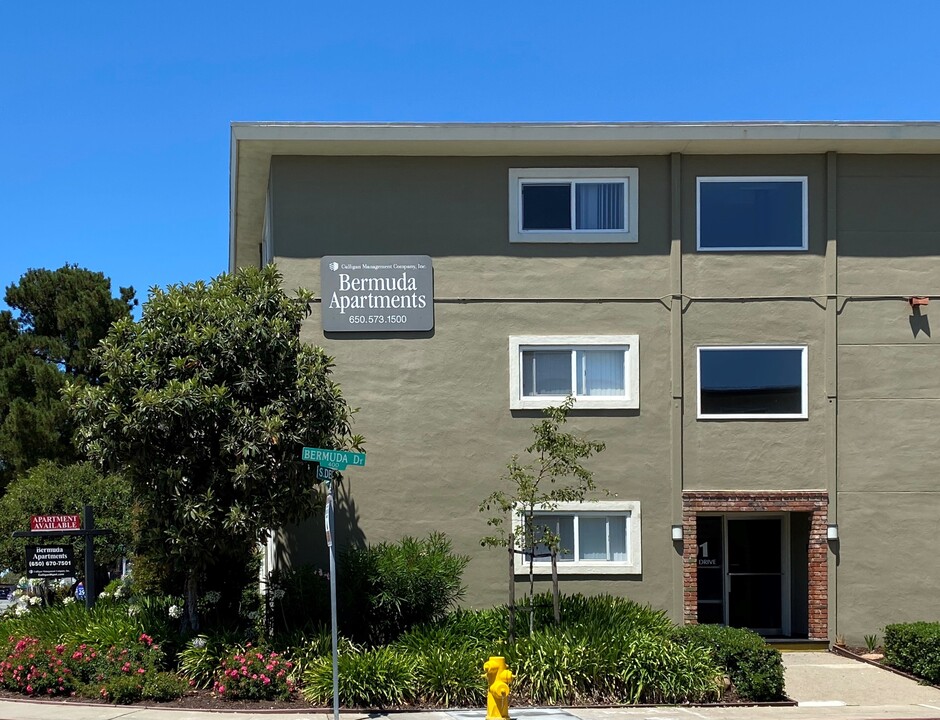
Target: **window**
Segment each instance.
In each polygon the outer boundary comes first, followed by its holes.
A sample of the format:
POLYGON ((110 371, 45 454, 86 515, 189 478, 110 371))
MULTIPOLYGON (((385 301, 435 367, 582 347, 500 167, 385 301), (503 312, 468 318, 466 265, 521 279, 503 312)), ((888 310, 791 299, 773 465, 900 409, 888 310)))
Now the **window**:
POLYGON ((509 236, 511 242, 610 243, 636 242, 638 171, 634 168, 603 168, 583 169, 561 168, 510 169, 510 223, 509 236))
POLYGON ((698 352, 698 418, 703 419, 799 419, 807 417, 807 348, 803 346, 789 347, 767 346, 747 346, 743 347, 699 347, 698 352))
POLYGON ((697 182, 697 250, 702 251, 795 251, 806 250, 808 246, 808 212, 807 191, 808 179, 804 177, 698 177, 697 182))
POLYGON ((634 335, 617 336, 510 336, 510 409, 541 409, 561 403, 570 395, 575 399, 574 407, 582 409, 601 408, 638 408, 638 337, 634 335))
MULTIPOLYGON (((550 511, 536 512, 533 519, 536 533, 546 529, 559 539, 558 572, 573 574, 637 574, 641 572, 640 502, 631 501, 601 501, 578 503, 560 503, 550 511)), ((551 562, 547 547, 537 545, 535 549, 534 574, 551 574, 551 562)), ((528 573, 529 557, 524 554, 516 554, 516 570, 520 573, 528 573)), ((513 514, 513 532, 521 532, 524 518, 513 514)))

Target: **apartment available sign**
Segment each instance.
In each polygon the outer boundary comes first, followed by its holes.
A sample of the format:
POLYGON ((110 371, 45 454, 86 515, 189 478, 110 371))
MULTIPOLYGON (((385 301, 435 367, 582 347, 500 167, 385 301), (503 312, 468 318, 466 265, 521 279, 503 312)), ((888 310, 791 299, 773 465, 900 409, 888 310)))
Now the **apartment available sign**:
POLYGON ((321 259, 322 324, 324 332, 416 332, 432 330, 434 326, 433 307, 433 270, 430 256, 421 255, 402 256, 326 256, 321 259))
POLYGON ((76 514, 74 515, 31 515, 30 526, 31 531, 36 532, 66 530, 81 530, 81 516, 76 514))
POLYGON ((26 548, 26 560, 27 578, 34 579, 44 579, 74 577, 74 565, 73 548, 69 545, 47 546, 28 546, 26 548))

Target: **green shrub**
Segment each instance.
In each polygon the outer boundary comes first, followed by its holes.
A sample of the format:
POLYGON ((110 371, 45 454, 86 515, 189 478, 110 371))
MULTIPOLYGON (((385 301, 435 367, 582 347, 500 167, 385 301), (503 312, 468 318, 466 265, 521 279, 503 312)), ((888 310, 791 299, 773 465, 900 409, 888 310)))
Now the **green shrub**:
MULTIPOLYGON (((97 694, 106 700, 116 704, 130 704, 142 700, 144 684, 143 680, 133 675, 119 675, 107 678, 101 683, 97 694)), ((95 686, 86 686, 86 692, 90 694, 95 686)))
POLYGON ((151 699, 160 702, 165 702, 177 699, 183 696, 189 688, 188 683, 175 673, 167 672, 157 672, 146 677, 143 685, 142 696, 147 699, 151 699))
POLYGON ((508 635, 508 609, 504 606, 489 609, 475 610, 458 608, 447 615, 440 625, 456 634, 489 646, 494 643, 505 640, 508 635))
POLYGON ((266 589, 266 595, 270 614, 271 628, 276 635, 306 630, 311 631, 330 623, 330 601, 328 576, 321 570, 308 565, 287 570, 276 570, 272 573, 266 589))
POLYGON ((232 634, 200 635, 191 639, 184 649, 178 653, 179 674, 195 687, 202 689, 207 689, 211 687, 224 657, 235 644, 237 638, 232 634))
POLYGON ((784 672, 780 652, 770 646, 757 634, 749 630, 715 625, 688 625, 674 629, 673 638, 681 645, 694 645, 709 649, 728 676, 742 699, 756 701, 770 701, 784 698, 784 672))
MULTIPOLYGON (((643 632, 667 636, 674 626, 663 611, 654 609, 647 605, 641 605, 627 598, 606 595, 586 596, 578 594, 560 596, 561 626, 581 637, 606 637, 612 633, 625 634, 643 632)), ((533 597, 532 601, 534 630, 555 627, 551 593, 542 593, 533 597)), ((523 634, 528 629, 528 616, 530 604, 524 601, 517 606, 517 635, 523 634)))
POLYGON ((460 579, 469 558, 453 554, 451 542, 443 534, 433 533, 426 539, 404 538, 396 544, 385 543, 347 550, 341 558, 339 580, 340 605, 344 608, 340 621, 343 633, 354 641, 378 645, 388 643, 416 624, 439 621, 464 592, 460 579))
POLYGON ((417 700, 425 705, 444 707, 472 707, 486 705, 486 686, 482 663, 488 658, 474 647, 468 646, 452 648, 430 646, 415 656, 417 681, 416 688, 417 700))
POLYGON ((221 697, 231 700, 290 700, 296 686, 290 676, 294 663, 276 652, 253 646, 249 643, 244 649, 238 648, 229 650, 222 659, 213 688, 221 697))
MULTIPOLYGON (((347 652, 339 654, 339 701, 345 707, 367 707, 384 708, 398 706, 414 700, 417 693, 416 662, 411 654, 389 647, 380 647, 359 652, 347 652)), ((325 704, 331 702, 333 691, 332 657, 322 657, 312 663, 304 674, 303 696, 310 702, 325 704)))
POLYGON ((884 636, 885 659, 887 663, 901 670, 916 675, 933 684, 940 684, 940 622, 916 622, 910 623, 891 624, 885 627, 884 636))

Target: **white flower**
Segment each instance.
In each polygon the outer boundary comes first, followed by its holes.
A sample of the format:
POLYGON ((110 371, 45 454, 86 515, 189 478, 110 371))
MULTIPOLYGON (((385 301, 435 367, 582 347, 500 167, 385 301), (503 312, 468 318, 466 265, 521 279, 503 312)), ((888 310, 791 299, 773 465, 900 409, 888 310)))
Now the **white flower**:
POLYGON ((114 592, 114 596, 115 598, 119 598, 123 595, 123 591, 122 587, 118 586, 115 590, 114 592))
POLYGON ((182 608, 174 604, 168 608, 168 613, 171 618, 176 619, 180 618, 182 615, 182 608))
POLYGON ((75 602, 75 598, 71 596, 68 596, 63 599, 63 604, 68 605, 72 604, 75 602))
POLYGON ((17 606, 14 612, 16 617, 21 617, 29 612, 28 607, 17 606))
POLYGON ((279 587, 273 590, 273 597, 278 600, 282 599, 285 595, 285 590, 279 587))
POLYGON ((104 591, 99 594, 99 599, 109 599, 111 596, 108 592, 104 591))
POLYGON ((254 611, 248 613, 248 619, 253 621, 257 619, 258 617, 258 612, 254 611))
POLYGON ((191 641, 192 647, 197 648, 201 648, 205 647, 207 643, 207 639, 203 636, 199 636, 195 638, 191 641))
POLYGON ((39 596, 34 596, 29 598, 29 605, 32 606, 36 606, 41 605, 42 601, 42 600, 39 596))
POLYGON ((135 605, 129 605, 127 608, 127 614, 132 617, 137 615, 139 612, 139 607, 135 605))
POLYGON ((221 598, 221 594, 217 591, 208 591, 204 596, 205 601, 209 604, 214 604, 218 603, 221 598))

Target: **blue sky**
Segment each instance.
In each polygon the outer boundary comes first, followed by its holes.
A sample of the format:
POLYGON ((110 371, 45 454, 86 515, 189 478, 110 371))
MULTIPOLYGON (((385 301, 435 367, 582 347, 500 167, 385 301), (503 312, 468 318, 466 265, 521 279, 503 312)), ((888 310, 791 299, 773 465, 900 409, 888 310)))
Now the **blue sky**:
POLYGON ((149 286, 211 278, 227 268, 229 122, 257 120, 328 121, 566 121, 823 120, 939 120, 940 2, 759 2, 612 0, 578 4, 539 0, 445 2, 185 2, 9 2, 0 5, 0 287, 6 287, 30 267, 58 267, 67 261, 106 273, 116 285, 133 285, 143 299, 149 286))

